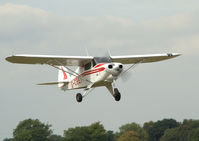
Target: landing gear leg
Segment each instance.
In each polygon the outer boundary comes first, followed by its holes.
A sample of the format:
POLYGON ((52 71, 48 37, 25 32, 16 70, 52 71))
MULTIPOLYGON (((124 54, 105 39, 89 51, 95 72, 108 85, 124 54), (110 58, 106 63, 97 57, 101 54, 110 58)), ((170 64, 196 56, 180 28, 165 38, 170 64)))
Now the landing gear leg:
POLYGON ((105 85, 106 87, 109 91, 116 101, 120 101, 121 97, 121 95, 118 89, 116 88, 115 87, 115 83, 111 84, 113 83, 108 83, 105 85))
POLYGON ((77 102, 79 102, 80 103, 83 99, 85 97, 95 88, 86 88, 85 90, 84 88, 84 93, 83 94, 77 93, 76 98, 77 102))

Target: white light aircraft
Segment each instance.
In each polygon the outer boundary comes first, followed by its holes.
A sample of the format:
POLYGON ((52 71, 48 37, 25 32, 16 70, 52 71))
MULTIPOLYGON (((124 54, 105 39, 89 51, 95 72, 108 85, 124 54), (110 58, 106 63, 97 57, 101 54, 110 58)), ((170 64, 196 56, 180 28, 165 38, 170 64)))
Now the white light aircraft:
POLYGON ((41 83, 37 85, 58 85, 59 88, 64 91, 66 90, 79 89, 84 89, 83 94, 77 93, 76 98, 77 102, 81 102, 84 97, 95 87, 105 86, 109 91, 112 95, 116 101, 119 101, 121 97, 119 90, 115 86, 115 82, 121 75, 125 73, 132 68, 137 64, 142 63, 148 63, 160 61, 173 58, 181 55, 177 53, 167 53, 163 54, 152 54, 140 55, 118 56, 113 56, 109 55, 108 57, 104 57, 82 56, 65 56, 43 55, 15 55, 7 57, 6 60, 12 63, 29 64, 45 64, 49 65, 58 69, 58 82, 41 83), (131 64, 131 66, 124 70, 123 65, 127 64, 131 64), (68 68, 72 66, 77 66, 77 69, 75 71, 70 68, 68 68))

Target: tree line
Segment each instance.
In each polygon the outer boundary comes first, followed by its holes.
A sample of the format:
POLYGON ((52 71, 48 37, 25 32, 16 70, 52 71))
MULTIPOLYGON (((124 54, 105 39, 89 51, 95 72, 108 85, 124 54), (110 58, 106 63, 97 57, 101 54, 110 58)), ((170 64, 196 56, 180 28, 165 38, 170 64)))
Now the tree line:
POLYGON ((64 130, 63 136, 53 134, 51 127, 53 127, 49 124, 43 123, 37 119, 27 119, 22 121, 21 121, 13 131, 13 138, 7 138, 2 141, 199 141, 199 120, 185 119, 183 122, 179 122, 174 119, 165 119, 154 122, 153 121, 145 122, 143 126, 140 125, 134 122, 123 125, 119 128, 119 132, 115 132, 105 129, 103 125, 99 122, 95 122, 88 126, 80 126, 64 130))

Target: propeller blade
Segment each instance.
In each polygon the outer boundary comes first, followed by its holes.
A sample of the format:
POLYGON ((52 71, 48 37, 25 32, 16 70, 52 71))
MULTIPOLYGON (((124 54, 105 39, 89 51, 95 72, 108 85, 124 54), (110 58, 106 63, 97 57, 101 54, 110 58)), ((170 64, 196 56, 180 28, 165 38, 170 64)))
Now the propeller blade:
POLYGON ((132 76, 132 72, 126 71, 128 72, 121 73, 120 77, 123 82, 127 82, 130 78, 132 76))

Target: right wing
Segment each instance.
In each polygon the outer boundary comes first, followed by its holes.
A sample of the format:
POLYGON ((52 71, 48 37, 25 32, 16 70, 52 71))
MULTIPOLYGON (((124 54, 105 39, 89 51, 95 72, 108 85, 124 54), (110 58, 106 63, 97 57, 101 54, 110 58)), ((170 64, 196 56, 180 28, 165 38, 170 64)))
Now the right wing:
POLYGON ((111 56, 112 63, 113 62, 119 62, 123 64, 128 64, 143 63, 147 63, 156 62, 169 59, 179 56, 181 55, 177 53, 166 53, 164 54, 151 54, 141 55, 137 55, 121 56, 111 56))
POLYGON ((81 66, 91 61, 94 58, 91 56, 64 56, 46 55, 25 55, 21 54, 19 55, 15 55, 7 57, 6 60, 12 63, 27 64, 44 64, 60 66, 81 66))

